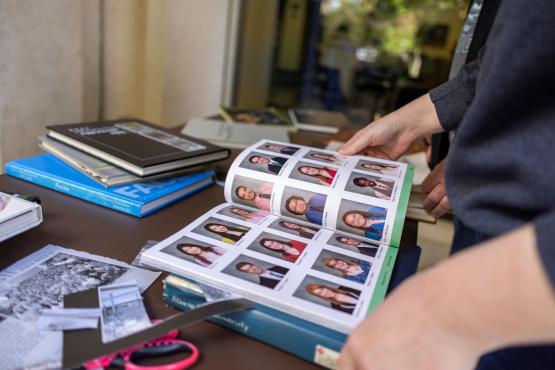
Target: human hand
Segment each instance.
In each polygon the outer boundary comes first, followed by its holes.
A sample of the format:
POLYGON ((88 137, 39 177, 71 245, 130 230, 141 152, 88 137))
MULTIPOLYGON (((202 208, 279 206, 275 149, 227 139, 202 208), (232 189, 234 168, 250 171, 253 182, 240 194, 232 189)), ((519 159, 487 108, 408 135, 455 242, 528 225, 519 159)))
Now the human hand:
POLYGON ((436 314, 435 310, 437 306, 435 300, 443 298, 436 287, 438 284, 427 276, 423 277, 417 276, 401 286, 394 292, 361 324, 352 332, 340 354, 338 370, 473 370, 481 350, 472 343, 472 338, 453 332, 451 324, 443 318, 449 318, 450 314, 436 314))
POLYGON ((440 217, 446 213, 452 211, 446 190, 445 183, 445 158, 431 171, 422 183, 420 187, 421 191, 428 194, 423 203, 423 207, 435 217, 440 217))
POLYGON ((413 142, 424 135, 442 131, 434 106, 428 94, 426 94, 401 108, 369 124, 363 129, 356 133, 350 140, 345 143, 339 151, 340 155, 348 155, 361 154, 380 158, 393 160, 397 159, 407 151, 413 142))

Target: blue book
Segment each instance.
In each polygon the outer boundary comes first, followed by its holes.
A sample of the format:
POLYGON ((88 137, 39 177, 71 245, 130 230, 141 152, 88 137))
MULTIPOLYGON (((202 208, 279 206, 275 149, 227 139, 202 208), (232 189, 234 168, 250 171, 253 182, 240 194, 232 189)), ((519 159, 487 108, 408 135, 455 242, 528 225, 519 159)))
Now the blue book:
MULTIPOLYGON (((306 360, 328 368, 335 368, 339 353, 347 338, 345 334, 338 332, 284 313, 263 305, 255 304, 255 308, 251 310, 212 316, 209 320, 217 324, 270 345, 306 360)), ((163 295, 165 303, 177 309, 184 311, 193 309, 206 302, 201 288, 192 281, 175 275, 170 275, 164 281, 163 295)))
POLYGON ((50 154, 45 154, 13 161, 6 163, 6 173, 17 178, 109 208, 138 217, 142 217, 154 212, 159 209, 212 184, 214 175, 213 171, 204 171, 165 179, 106 188, 84 174, 50 154))

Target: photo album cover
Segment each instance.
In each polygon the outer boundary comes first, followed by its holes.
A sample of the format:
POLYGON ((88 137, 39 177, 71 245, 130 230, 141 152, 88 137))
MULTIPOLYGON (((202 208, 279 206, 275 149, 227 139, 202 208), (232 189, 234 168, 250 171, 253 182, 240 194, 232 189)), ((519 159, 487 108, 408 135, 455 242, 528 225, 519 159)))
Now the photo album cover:
POLYGON ((224 188, 226 203, 217 206, 178 232, 143 253, 142 262, 238 294, 255 302, 347 334, 384 299, 398 249, 410 193, 414 168, 408 164, 361 156, 343 157, 334 152, 297 145, 262 140, 242 152, 231 166, 224 188))

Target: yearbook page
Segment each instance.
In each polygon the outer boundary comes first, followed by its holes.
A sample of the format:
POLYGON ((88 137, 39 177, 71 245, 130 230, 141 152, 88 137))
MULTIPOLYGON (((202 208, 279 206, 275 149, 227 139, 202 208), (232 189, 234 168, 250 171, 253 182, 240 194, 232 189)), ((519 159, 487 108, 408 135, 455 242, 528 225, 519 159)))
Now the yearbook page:
POLYGON ((331 229, 359 235, 389 245, 398 246, 400 239, 410 192, 414 167, 403 163, 361 156, 343 157, 334 152, 302 146, 262 140, 242 152, 233 163, 229 171, 225 186, 226 202, 247 205, 274 214, 293 218, 331 229))
POLYGON ((141 261, 149 265, 203 282, 224 290, 234 292, 254 302, 268 306, 335 330, 347 333, 366 317, 367 313, 384 299, 398 248, 386 246, 370 239, 331 230, 295 219, 282 217, 241 205, 225 203, 214 208, 180 231, 143 253, 141 261))

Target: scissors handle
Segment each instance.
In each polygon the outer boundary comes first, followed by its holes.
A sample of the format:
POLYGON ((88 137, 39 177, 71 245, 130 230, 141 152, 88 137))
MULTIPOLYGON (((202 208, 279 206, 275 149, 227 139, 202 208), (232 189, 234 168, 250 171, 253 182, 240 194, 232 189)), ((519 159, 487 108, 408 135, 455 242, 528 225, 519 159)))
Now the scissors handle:
POLYGON ((144 347, 126 354, 124 359, 126 370, 182 370, 188 368, 197 362, 199 355, 199 351, 197 347, 190 342, 178 339, 161 339, 149 343, 144 347), (184 349, 187 349, 192 353, 184 359, 171 363, 162 365, 150 366, 144 366, 134 363, 133 360, 138 360, 142 358, 154 357, 160 355, 167 355, 175 353, 184 349))

